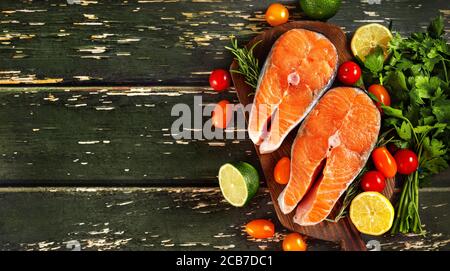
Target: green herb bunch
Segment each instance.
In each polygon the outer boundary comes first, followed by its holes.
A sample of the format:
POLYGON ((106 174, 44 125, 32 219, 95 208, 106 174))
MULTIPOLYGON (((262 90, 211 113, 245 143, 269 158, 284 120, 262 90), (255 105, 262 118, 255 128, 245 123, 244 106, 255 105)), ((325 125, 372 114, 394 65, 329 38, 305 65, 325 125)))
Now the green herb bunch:
POLYGON ((408 176, 404 183, 403 188, 397 208, 396 218, 391 233, 404 232, 423 233, 419 215, 419 208, 418 189, 433 175, 440 172, 448 167, 449 158, 448 151, 448 144, 450 137, 449 127, 450 111, 449 87, 450 55, 450 48, 443 36, 444 30, 443 18, 439 17, 432 21, 426 32, 414 33, 408 38, 397 34, 391 41, 389 45, 390 56, 386 64, 382 49, 378 48, 371 54, 365 58, 363 76, 366 83, 380 83, 388 89, 392 99, 391 107, 382 105, 385 116, 383 123, 383 129, 387 130, 393 128, 393 141, 399 148, 409 148, 417 154, 419 161, 419 170, 408 176))

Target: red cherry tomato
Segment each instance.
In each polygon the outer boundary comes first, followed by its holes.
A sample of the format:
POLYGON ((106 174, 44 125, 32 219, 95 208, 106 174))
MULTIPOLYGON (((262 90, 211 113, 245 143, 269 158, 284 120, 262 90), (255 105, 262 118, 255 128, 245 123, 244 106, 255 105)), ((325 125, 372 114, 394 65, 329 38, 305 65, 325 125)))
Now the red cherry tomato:
POLYGON ((277 183, 282 184, 287 184, 289 180, 290 176, 290 159, 287 157, 282 157, 277 163, 274 169, 274 178, 277 183))
POLYGON ((303 237, 298 233, 289 233, 284 239, 282 245, 283 251, 306 251, 307 249, 307 245, 303 237))
POLYGON ((272 26, 275 26, 283 24, 287 22, 289 17, 289 12, 287 8, 283 5, 278 3, 274 3, 270 5, 265 14, 266 21, 272 26))
POLYGON ((220 92, 230 87, 231 78, 229 72, 225 70, 221 69, 216 69, 210 74, 209 81, 210 85, 215 91, 220 92))
POLYGON ((359 79, 361 75, 361 70, 359 66, 354 62, 350 61, 346 61, 339 67, 338 72, 338 78, 341 83, 348 85, 352 85, 356 83, 359 79))
POLYGON ((271 221, 263 219, 257 219, 248 223, 245 227, 246 232, 252 237, 259 239, 268 238, 273 237, 273 236, 275 232, 274 227, 274 225, 271 221))
POLYGON ((363 176, 361 180, 361 186, 364 191, 371 191, 380 192, 380 193, 384 190, 386 183, 384 175, 378 171, 367 171, 363 176))
POLYGON ((397 172, 397 165, 395 159, 387 149, 387 148, 383 146, 384 147, 379 147, 375 149, 372 153, 372 159, 377 170, 381 172, 387 178, 391 178, 395 176, 397 172))
POLYGON ((383 85, 373 84, 375 85, 371 85, 368 89, 368 92, 372 94, 377 98, 379 102, 376 102, 376 105, 380 112, 383 113, 383 111, 381 107, 381 104, 383 104, 387 106, 390 106, 391 104, 391 99, 389 94, 385 87, 381 86, 383 85))
POLYGON ((407 149, 401 149, 396 152, 394 157, 398 167, 398 172, 401 174, 408 175, 416 171, 418 167, 418 158, 416 154, 412 151, 407 149))
POLYGON ((223 100, 218 103, 217 104, 214 109, 212 115, 212 122, 214 127, 224 129, 226 128, 232 116, 232 109, 229 102, 227 100, 223 100))

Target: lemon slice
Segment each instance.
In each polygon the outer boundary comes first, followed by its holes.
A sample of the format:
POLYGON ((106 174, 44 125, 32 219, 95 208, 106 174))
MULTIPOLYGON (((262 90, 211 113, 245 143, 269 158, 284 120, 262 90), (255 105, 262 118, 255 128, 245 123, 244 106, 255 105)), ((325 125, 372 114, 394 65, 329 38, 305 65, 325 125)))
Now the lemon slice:
POLYGON ((388 46, 389 42, 392 38, 392 35, 389 29, 384 26, 380 24, 375 23, 371 23, 360 27, 357 29, 351 41, 351 49, 353 54, 359 58, 364 61, 365 57, 372 52, 373 52, 376 47, 379 46, 383 49, 385 57, 387 57, 388 53, 388 46))
POLYGON ((251 199, 256 193, 259 187, 259 176, 257 170, 251 165, 245 162, 239 162, 234 164, 228 163, 223 165, 219 170, 219 176, 218 174, 220 188, 223 195, 226 200, 232 205, 236 207, 241 207, 248 203, 251 199))
POLYGON ((361 233, 378 236, 387 232, 392 226, 394 218, 394 209, 388 198, 377 192, 363 192, 354 198, 350 206, 350 216, 351 220, 355 226, 361 233))

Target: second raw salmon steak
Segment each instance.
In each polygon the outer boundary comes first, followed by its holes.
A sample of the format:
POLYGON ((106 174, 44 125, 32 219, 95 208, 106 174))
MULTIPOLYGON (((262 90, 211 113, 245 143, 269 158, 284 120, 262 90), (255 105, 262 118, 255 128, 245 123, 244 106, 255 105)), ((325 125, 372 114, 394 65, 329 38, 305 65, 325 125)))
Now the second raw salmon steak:
POLYGON ((293 29, 283 34, 274 44, 262 70, 257 87, 256 92, 249 119, 248 131, 251 139, 255 144, 260 145, 259 149, 261 153, 269 153, 278 149, 286 136, 293 129, 302 121, 325 91, 331 86, 338 66, 338 57, 336 47, 324 36, 316 32, 302 29, 293 29))
POLYGON ((291 150, 291 174, 288 184, 279 196, 278 200, 281 211, 286 214, 291 212, 297 207, 294 222, 302 226, 313 225, 322 221, 329 215, 337 201, 356 177, 365 165, 377 140, 380 127, 380 114, 373 102, 362 90, 350 87, 338 87, 328 91, 318 103, 301 125, 291 150))

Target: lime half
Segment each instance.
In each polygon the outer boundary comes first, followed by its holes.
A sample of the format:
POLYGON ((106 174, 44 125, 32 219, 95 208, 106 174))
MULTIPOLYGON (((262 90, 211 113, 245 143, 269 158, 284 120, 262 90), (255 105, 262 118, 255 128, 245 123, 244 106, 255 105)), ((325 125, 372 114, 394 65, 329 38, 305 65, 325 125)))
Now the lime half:
POLYGON ((241 207, 248 203, 251 199, 256 193, 259 187, 259 176, 257 170, 251 165, 245 162, 239 162, 237 163, 228 163, 223 165, 219 170, 219 176, 218 174, 220 188, 225 199, 232 205, 236 207, 241 207))

